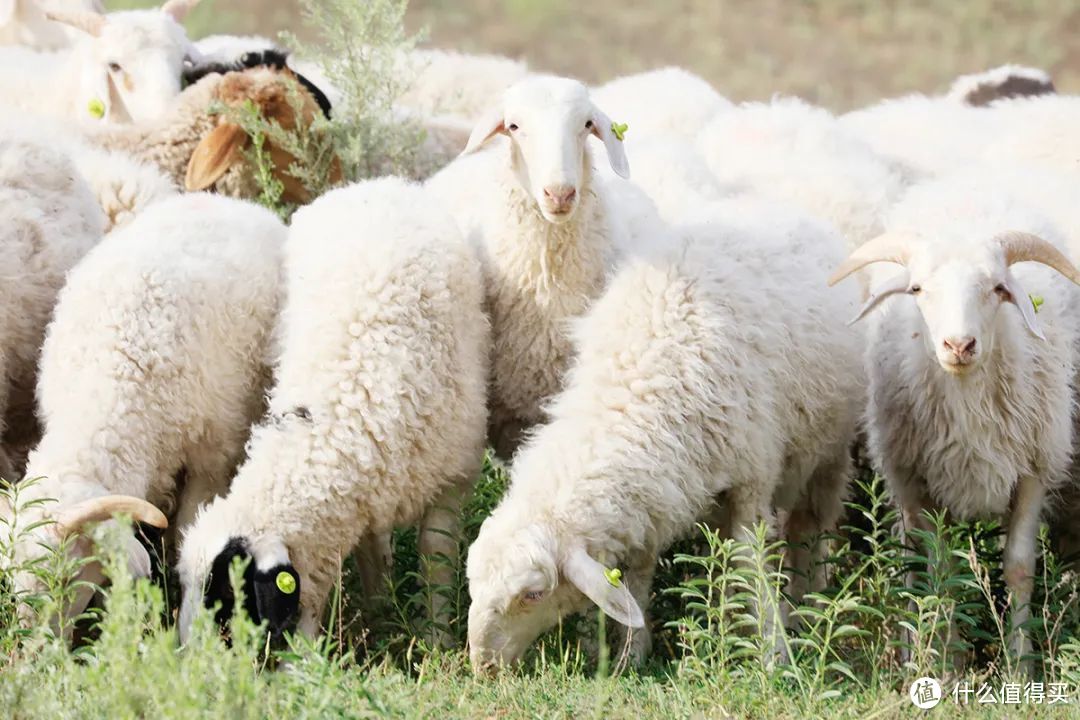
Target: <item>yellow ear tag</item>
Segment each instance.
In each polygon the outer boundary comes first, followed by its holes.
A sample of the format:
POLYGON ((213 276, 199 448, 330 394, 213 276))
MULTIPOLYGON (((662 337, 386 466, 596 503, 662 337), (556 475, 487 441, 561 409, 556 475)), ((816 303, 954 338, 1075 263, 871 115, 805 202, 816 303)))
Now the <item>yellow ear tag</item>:
POLYGON ((626 132, 628 131, 628 124, 624 123, 618 123, 613 121, 611 125, 611 130, 619 141, 624 141, 626 132))
POLYGON ((283 593, 288 595, 292 594, 296 591, 297 585, 295 577, 290 573, 286 571, 282 571, 277 574, 275 581, 277 588, 283 593))
POLYGON ((97 119, 102 119, 105 114, 105 104, 100 98, 92 98, 87 105, 87 110, 91 116, 97 119))
POLYGON ((1042 296, 1029 294, 1029 297, 1033 305, 1035 313, 1038 313, 1041 307, 1044 303, 1044 299, 1042 296))
POLYGON ((622 574, 620 568, 604 568, 604 574, 609 584, 617 589, 623 585, 621 580, 622 574))

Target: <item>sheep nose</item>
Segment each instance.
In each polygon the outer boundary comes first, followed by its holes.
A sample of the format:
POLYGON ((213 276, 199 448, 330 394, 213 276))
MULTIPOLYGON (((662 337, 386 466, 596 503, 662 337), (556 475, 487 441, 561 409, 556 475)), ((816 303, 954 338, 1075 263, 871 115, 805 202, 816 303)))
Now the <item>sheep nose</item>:
POLYGON ((576 190, 573 186, 565 185, 555 185, 545 187, 543 192, 546 199, 553 208, 558 209, 563 209, 568 208, 573 201, 576 195, 576 190))
POLYGON ((945 349, 955 357, 959 362, 965 362, 969 360, 974 356, 976 347, 976 338, 969 336, 964 336, 945 339, 943 344, 945 349))

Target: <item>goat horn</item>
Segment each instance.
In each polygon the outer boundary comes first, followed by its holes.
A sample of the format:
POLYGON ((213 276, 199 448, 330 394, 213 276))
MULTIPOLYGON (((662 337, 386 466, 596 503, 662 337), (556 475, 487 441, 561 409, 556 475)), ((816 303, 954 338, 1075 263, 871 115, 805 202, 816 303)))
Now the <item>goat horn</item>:
POLYGON ((72 11, 47 9, 44 15, 50 20, 74 27, 96 37, 100 36, 107 21, 105 16, 96 12, 84 11, 72 11))
POLYGON ((1038 262, 1052 268, 1076 284, 1080 285, 1080 271, 1057 247, 1040 237, 1030 233, 1018 231, 1010 231, 999 235, 995 238, 1000 242, 1005 254, 1006 264, 1011 265, 1015 263, 1027 261, 1038 262))
POLYGON ((191 10, 199 4, 199 0, 167 0, 161 7, 161 11, 169 15, 178 22, 182 22, 191 10))
POLYGON ((107 520, 119 514, 129 514, 134 520, 162 528, 168 527, 168 521, 161 511, 149 502, 136 497, 120 495, 109 495, 82 501, 56 515, 56 531, 62 538, 81 530, 83 526, 89 523, 107 520))
POLYGON ((858 248, 837 268, 827 282, 830 287, 867 265, 878 262, 891 262, 906 266, 910 253, 908 236, 891 233, 885 233, 867 242, 858 248))

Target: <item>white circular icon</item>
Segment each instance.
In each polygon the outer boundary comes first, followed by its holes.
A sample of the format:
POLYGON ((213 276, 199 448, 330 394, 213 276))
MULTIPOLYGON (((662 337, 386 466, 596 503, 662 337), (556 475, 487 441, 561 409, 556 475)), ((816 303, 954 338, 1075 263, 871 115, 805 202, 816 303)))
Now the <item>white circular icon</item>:
POLYGON ((912 702, 916 707, 926 710, 930 709, 938 705, 942 699, 943 695, 941 685, 936 679, 929 677, 921 677, 914 681, 909 690, 909 695, 912 702))

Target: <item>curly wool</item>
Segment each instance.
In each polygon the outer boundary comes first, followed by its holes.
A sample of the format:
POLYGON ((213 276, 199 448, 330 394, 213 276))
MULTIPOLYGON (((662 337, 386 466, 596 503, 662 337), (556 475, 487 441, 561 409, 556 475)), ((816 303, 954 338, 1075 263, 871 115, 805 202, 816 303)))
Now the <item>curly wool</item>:
POLYGON ((5 219, 0 237, 0 330, 0 429, 5 433, 0 455, 0 477, 13 481, 20 475, 26 450, 34 442, 37 430, 33 415, 34 395, 40 350, 56 299, 67 274, 104 234, 105 219, 90 189, 66 156, 45 144, 9 136, 0 141, 0 213, 5 219))
POLYGON ((396 178, 384 178, 330 192, 295 215, 287 247, 288 296, 280 321, 281 353, 270 398, 270 419, 257 427, 229 495, 206 508, 184 540, 179 567, 184 590, 181 633, 189 626, 211 563, 232 538, 242 537, 254 544, 280 540, 300 575, 301 631, 316 633, 324 604, 343 559, 364 535, 387 533, 395 526, 415 522, 441 492, 476 476, 484 444, 487 325, 482 312, 482 285, 474 257, 449 217, 435 210, 425 190, 396 178))
POLYGON ((252 204, 196 193, 160 202, 100 243, 71 274, 62 292, 42 350, 39 404, 46 435, 28 458, 28 475, 46 478, 33 491, 59 500, 60 506, 107 493, 141 497, 169 512, 174 509, 177 473, 186 469, 186 497, 176 524, 182 526, 194 516, 194 504, 226 489, 251 424, 263 407, 262 395, 268 375, 270 337, 279 300, 280 253, 286 230, 271 212, 252 204))

